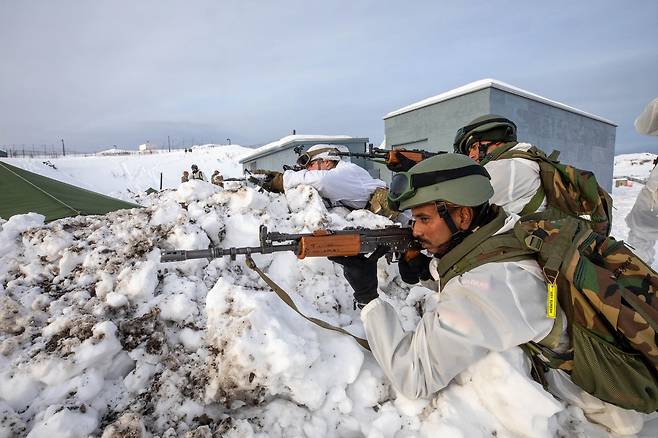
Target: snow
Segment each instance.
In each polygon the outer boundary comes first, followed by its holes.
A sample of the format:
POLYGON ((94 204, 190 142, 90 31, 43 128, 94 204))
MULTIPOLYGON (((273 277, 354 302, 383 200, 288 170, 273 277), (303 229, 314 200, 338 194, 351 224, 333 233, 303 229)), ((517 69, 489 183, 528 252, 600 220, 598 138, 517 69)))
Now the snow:
MULTIPOLYGON (((127 196, 152 184, 159 170, 172 175, 161 193, 140 197, 146 208, 114 212, 107 215, 67 218, 44 224, 42 215, 31 213, 0 221, 0 436, 59 437, 185 436, 272 437, 302 436, 431 437, 502 437, 611 436, 599 426, 588 423, 579 409, 556 400, 531 379, 520 349, 491 354, 465 371, 433 400, 409 400, 395 393, 370 353, 362 349, 351 338, 313 326, 285 305, 244 262, 244 257, 159 263, 162 250, 257 245, 260 224, 279 232, 308 232, 321 227, 338 229, 352 226, 383 227, 391 222, 366 211, 327 210, 312 187, 299 187, 283 195, 266 193, 242 182, 225 183, 225 189, 197 181, 178 184, 180 171, 194 162, 209 170, 217 167, 228 176, 238 176, 244 147, 198 147, 191 155, 178 152, 118 157, 68 157, 53 161, 57 169, 40 165, 38 160, 9 160, 12 164, 71 180, 90 189, 127 196)), ((289 293, 302 312, 363 336, 363 329, 340 267, 323 258, 298 259, 290 252, 254 255, 256 264, 289 293)), ((401 282, 395 265, 379 264, 380 293, 398 308, 405 327, 411 330, 419 320, 419 310, 429 290, 401 282)), ((614 235, 624 239, 629 231, 623 221, 642 185, 614 188, 614 235)), ((653 154, 634 154, 615 158, 615 175, 646 177, 653 154)), ((642 436, 656 436, 658 429, 649 427, 642 436)))
POLYGON ((236 145, 202 145, 192 147, 192 153, 179 150, 170 152, 162 151, 153 151, 153 153, 126 155, 68 156, 56 158, 1 158, 6 162, 17 167, 70 184, 128 201, 141 201, 136 195, 141 194, 150 188, 160 189, 160 176, 162 172, 163 188, 174 188, 179 186, 184 169, 191 173, 190 166, 196 163, 208 178, 217 169, 224 177, 242 177, 242 166, 236 163, 241 157, 252 152, 252 149, 236 145))

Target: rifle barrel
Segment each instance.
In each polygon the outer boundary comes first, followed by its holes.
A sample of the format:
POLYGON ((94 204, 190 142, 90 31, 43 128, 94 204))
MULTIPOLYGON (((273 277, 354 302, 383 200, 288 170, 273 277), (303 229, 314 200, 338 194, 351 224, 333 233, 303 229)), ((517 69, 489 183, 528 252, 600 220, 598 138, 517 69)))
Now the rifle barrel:
POLYGON ((296 251, 298 244, 288 244, 286 245, 278 245, 263 247, 238 247, 222 248, 214 247, 202 250, 182 250, 164 251, 161 255, 161 262, 168 262, 181 261, 206 258, 211 259, 226 256, 230 256, 233 260, 236 255, 248 255, 256 253, 267 253, 285 251, 296 251))

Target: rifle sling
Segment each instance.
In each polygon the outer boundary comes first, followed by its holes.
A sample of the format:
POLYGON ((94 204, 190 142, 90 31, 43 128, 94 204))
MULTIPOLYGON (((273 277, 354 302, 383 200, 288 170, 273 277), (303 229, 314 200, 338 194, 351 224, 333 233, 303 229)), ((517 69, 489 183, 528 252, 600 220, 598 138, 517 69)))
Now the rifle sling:
POLYGON ((316 318, 309 317, 303 314, 297 307, 289 295, 260 269, 249 255, 246 255, 246 266, 255 271, 278 296, 281 300, 301 316, 311 322, 323 328, 341 333, 353 337, 359 345, 368 350, 370 350, 367 340, 358 337, 339 327, 337 327, 316 318))

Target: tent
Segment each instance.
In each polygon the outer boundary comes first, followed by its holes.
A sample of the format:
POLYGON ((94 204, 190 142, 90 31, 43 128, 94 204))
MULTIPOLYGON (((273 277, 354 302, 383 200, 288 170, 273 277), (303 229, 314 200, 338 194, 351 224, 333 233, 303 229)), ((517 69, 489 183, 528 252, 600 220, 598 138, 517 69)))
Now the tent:
POLYGON ((137 208, 142 206, 133 203, 127 202, 84 189, 27 171, 0 161, 0 217, 7 219, 13 215, 34 212, 45 215, 46 222, 69 216, 103 214, 117 210, 137 208))

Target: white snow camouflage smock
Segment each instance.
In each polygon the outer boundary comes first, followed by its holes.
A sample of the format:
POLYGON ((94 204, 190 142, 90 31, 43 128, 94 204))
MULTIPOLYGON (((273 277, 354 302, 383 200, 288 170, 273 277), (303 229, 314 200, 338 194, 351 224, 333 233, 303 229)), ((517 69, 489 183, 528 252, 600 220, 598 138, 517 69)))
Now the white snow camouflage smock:
POLYGON ((306 170, 296 171, 288 170, 284 172, 283 177, 284 191, 299 185, 308 185, 314 187, 323 198, 328 200, 332 207, 341 205, 355 209, 365 208, 373 192, 379 187, 386 187, 384 181, 374 178, 364 169, 353 163, 340 160, 335 168, 327 170, 306 170))

